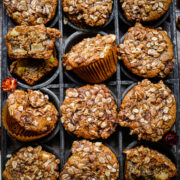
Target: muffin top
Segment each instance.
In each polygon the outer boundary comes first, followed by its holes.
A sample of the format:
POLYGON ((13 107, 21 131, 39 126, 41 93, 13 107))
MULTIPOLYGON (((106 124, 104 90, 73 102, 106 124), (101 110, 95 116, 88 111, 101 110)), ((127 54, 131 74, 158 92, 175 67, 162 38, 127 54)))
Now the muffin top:
POLYGON ((61 121, 67 131, 71 132, 77 136, 82 137, 88 139, 94 139, 101 138, 105 139, 109 137, 115 130, 116 125, 117 121, 117 106, 111 93, 109 89, 105 85, 101 84, 102 85, 88 85, 78 88, 79 89, 69 88, 66 92, 66 96, 64 101, 60 109, 62 114, 61 121))
POLYGON ((120 107, 119 118, 119 124, 124 127, 130 127, 131 131, 130 134, 138 134, 138 139, 142 139, 147 140, 156 141, 160 140, 165 133, 170 130, 174 123, 176 118, 176 104, 174 96, 169 88, 164 85, 163 80, 156 84, 151 83, 149 80, 144 80, 138 83, 138 85, 134 86, 125 96, 120 107))
POLYGON ((5 180, 11 180, 9 179, 18 180, 41 179, 46 180, 56 180, 59 176, 59 171, 58 173, 59 168, 58 165, 60 162, 60 160, 56 159, 56 157, 52 154, 43 150, 41 146, 34 147, 29 146, 29 147, 22 148, 12 156, 10 160, 7 161, 5 171, 3 172, 3 176, 5 180))
POLYGON ((63 11, 66 13, 68 18, 76 25, 80 27, 86 26, 90 26, 92 27, 97 26, 101 26, 105 24, 108 19, 112 9, 113 0, 93 0, 89 1, 75 0, 62 0, 63 11))
POLYGON ((122 4, 122 8, 126 17, 128 21, 153 21, 158 19, 163 15, 164 15, 169 8, 171 3, 171 0, 157 0, 159 1, 153 0, 120 0, 120 1, 122 4))
POLYGON ((68 160, 63 168, 62 172, 60 174, 60 180, 69 179, 75 180, 78 179, 83 179, 90 180, 94 179, 96 180, 103 179, 107 179, 116 180, 119 176, 119 166, 118 161, 115 155, 109 148, 105 146, 100 142, 93 143, 85 140, 80 140, 82 141, 75 141, 72 146, 71 150, 72 154, 68 160))
POLYGON ((135 180, 140 179, 153 180, 151 179, 158 180, 168 180, 175 176, 177 172, 175 165, 171 162, 171 160, 164 155, 156 151, 143 146, 139 146, 129 150, 124 150, 125 155, 126 153, 125 170, 125 179, 128 180, 135 180))
POLYGON ((15 0, 4 0, 4 4, 6 8, 7 11, 7 15, 11 17, 16 23, 24 25, 32 25, 45 24, 51 20, 54 16, 56 11, 57 1, 57 0, 15 0))
POLYGON ((116 49, 116 36, 113 34, 102 36, 99 33, 96 37, 88 38, 83 39, 82 41, 72 47, 72 48, 69 52, 64 55, 63 62, 63 66, 65 66, 66 70, 71 70, 74 68, 83 67, 81 66, 86 66, 99 60, 103 59, 114 49, 116 49))
POLYGON ((14 92, 9 95, 7 101, 8 111, 11 117, 13 117, 21 127, 25 128, 25 130, 33 131, 40 134, 48 131, 54 128, 58 120, 59 113, 58 112, 54 105, 48 101, 48 95, 44 95, 42 92, 38 91, 28 90, 28 93, 23 90, 15 90, 14 92))
POLYGON ((54 43, 56 38, 60 38, 61 36, 59 30, 58 30, 54 28, 48 28, 43 25, 30 26, 26 26, 22 25, 20 26, 16 26, 8 31, 8 33, 5 37, 6 44, 8 49, 8 54, 11 59, 24 59, 28 58, 43 59, 49 59, 53 53, 54 49, 54 43))
POLYGON ((152 78, 157 76, 163 78, 170 73, 170 72, 174 67, 173 51, 173 47, 171 41, 168 36, 166 32, 159 29, 155 29, 144 27, 139 23, 136 23, 136 25, 128 30, 128 32, 122 44, 118 45, 119 58, 123 61, 126 67, 135 74, 146 78, 152 78))

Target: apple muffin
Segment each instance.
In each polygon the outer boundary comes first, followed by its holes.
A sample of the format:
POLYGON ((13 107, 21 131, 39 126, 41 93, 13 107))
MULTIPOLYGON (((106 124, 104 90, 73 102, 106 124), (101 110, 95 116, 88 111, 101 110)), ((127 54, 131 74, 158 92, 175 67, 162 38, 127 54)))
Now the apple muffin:
POLYGON ((34 25, 45 24, 54 18, 56 10, 57 4, 57 0, 14 0, 4 0, 4 4, 6 8, 7 14, 10 17, 18 24, 23 25, 34 25))
POLYGON ((115 130, 117 122, 117 106, 115 101, 109 89, 105 85, 101 84, 102 85, 88 85, 78 88, 79 89, 71 88, 67 89, 65 99, 60 109, 62 114, 61 121, 64 126, 66 130, 74 134, 78 137, 82 137, 86 139, 94 139, 101 138, 105 139, 109 137, 115 130))
POLYGON ((139 179, 146 180, 169 180, 173 177, 177 175, 177 170, 175 165, 169 158, 155 150, 143 146, 139 146, 132 149, 127 150, 123 150, 126 155, 125 164, 125 179, 128 180, 135 180, 139 179))
POLYGON ((34 60, 34 61, 31 59, 20 59, 13 61, 13 62, 10 66, 10 73, 14 74, 21 78, 23 80, 29 85, 34 85, 36 84, 43 78, 55 69, 58 65, 58 58, 57 60, 55 49, 54 52, 49 59, 45 59, 34 60))
POLYGON ((116 180, 119 176, 119 166, 118 161, 114 153, 107 147, 100 142, 96 142, 94 143, 84 140, 80 140, 82 141, 74 141, 71 150, 72 154, 69 158, 64 166, 62 171, 60 174, 60 180, 69 180, 69 179, 73 180, 82 179, 91 180, 93 179, 98 180, 103 179, 112 180, 116 180))
POLYGON ((71 70, 76 74, 82 79, 87 82, 92 83, 99 83, 106 80, 112 76, 116 71, 117 65, 117 59, 116 40, 116 36, 113 34, 102 36, 99 33, 96 37, 86 38, 72 47, 72 48, 69 52, 64 55, 63 60, 63 65, 67 71, 71 70))
POLYGON ((124 12, 124 14, 127 20, 132 22, 135 21, 140 22, 138 21, 146 22, 158 20, 160 18, 167 12, 170 6, 171 2, 171 0, 160 0, 156 1, 152 0, 120 0, 121 6, 124 12))
POLYGON ((48 28, 43 25, 30 26, 26 26, 22 25, 23 26, 16 26, 13 28, 11 28, 5 38, 6 45, 8 49, 8 54, 11 60, 12 59, 25 59, 29 58, 42 59, 49 59, 53 53, 54 47, 55 39, 61 37, 59 30, 52 28, 48 28))
POLYGON ((58 159, 51 153, 44 151, 41 146, 33 147, 29 146, 27 147, 21 148, 19 151, 12 155, 12 157, 8 160, 6 164, 5 169, 2 175, 4 179, 5 180, 31 180, 29 179, 35 180, 39 179, 48 180, 56 180, 59 176, 59 166, 60 160, 58 159))
POLYGON ((123 61, 126 67, 133 73, 139 76, 146 78, 160 77, 163 78, 167 76, 174 68, 174 61, 173 56, 174 56, 172 43, 166 32, 160 29, 155 29, 144 27, 139 23, 135 23, 137 24, 133 27, 131 27, 128 31, 127 35, 126 35, 123 43, 118 45, 118 47, 119 59, 123 61))
POLYGON ((173 125, 175 121, 176 117, 176 104, 174 96, 171 91, 168 87, 164 85, 163 80, 156 84, 151 83, 150 81, 146 79, 134 86, 125 96, 120 107, 120 111, 118 116, 119 118, 119 124, 123 127, 128 127, 131 129, 130 134, 134 134, 138 135, 138 139, 153 141, 157 141, 162 139, 163 135, 169 131, 173 125))
POLYGON ((3 113, 3 122, 5 127, 12 136, 21 141, 29 141, 38 139, 45 136, 54 130, 55 127, 58 121, 59 114, 55 106, 50 102, 49 101, 49 96, 44 94, 38 90, 28 90, 28 92, 21 90, 17 89, 12 93, 8 96, 7 103, 7 113, 5 110, 3 113))
POLYGON ((95 27, 104 25, 107 21, 112 11, 113 0, 93 0, 89 1, 71 0, 62 0, 63 11, 65 12, 69 20, 75 25, 79 27, 84 27, 88 26, 91 27, 95 27))

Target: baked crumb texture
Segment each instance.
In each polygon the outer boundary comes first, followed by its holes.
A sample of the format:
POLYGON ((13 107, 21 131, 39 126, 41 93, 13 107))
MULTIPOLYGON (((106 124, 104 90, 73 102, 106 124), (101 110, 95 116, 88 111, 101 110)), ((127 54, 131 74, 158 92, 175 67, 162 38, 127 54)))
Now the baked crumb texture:
POLYGON ((146 78, 160 77, 163 78, 166 76, 173 70, 174 66, 174 61, 173 56, 174 56, 172 43, 166 32, 160 29, 155 29, 144 27, 139 23, 135 23, 137 24, 133 27, 131 27, 128 31, 127 35, 126 35, 123 43, 118 45, 118 47, 119 59, 123 60, 124 63, 127 68, 133 73, 139 76, 146 78))
POLYGON ((23 25, 34 25, 45 24, 54 18, 56 10, 57 4, 57 0, 4 0, 4 4, 6 8, 7 14, 10 17, 18 24, 23 25))
POLYGON ((85 140, 80 140, 82 141, 75 141, 72 146, 71 150, 72 154, 68 160, 63 168, 62 172, 60 174, 60 180, 70 180, 68 179, 75 180, 80 179, 93 180, 91 179, 100 180, 116 180, 119 176, 119 165, 117 159, 115 155, 109 148, 105 146, 100 142, 93 143, 85 140))
POLYGON ((66 70, 73 70, 79 77, 85 81, 92 83, 98 83, 103 81, 107 79, 113 75, 116 71, 117 65, 117 61, 116 40, 116 36, 113 34, 102 36, 99 33, 96 37, 88 38, 83 39, 82 41, 72 47, 72 48, 69 52, 64 55, 63 60, 63 66, 64 66, 66 70))
POLYGON ((66 90, 66 94, 65 99, 60 109, 62 115, 61 120, 66 130, 74 134, 78 137, 82 137, 88 139, 94 139, 101 138, 105 139, 109 137, 115 130, 116 125, 117 121, 117 106, 115 101, 110 91, 106 86, 101 84, 102 85, 88 85, 78 88, 79 89, 70 88, 66 90))
POLYGON ((89 26, 92 27, 100 26, 104 25, 107 21, 112 11, 113 0, 93 0, 89 1, 79 0, 62 0, 63 11, 65 12, 68 18, 73 24, 78 26, 81 27, 89 26))
POLYGON ((58 66, 58 58, 57 60, 55 49, 54 52, 49 59, 41 59, 37 60, 27 59, 19 59, 13 62, 10 66, 10 73, 14 74, 21 78, 23 80, 28 84, 30 85, 34 85, 38 83, 41 79, 47 75, 58 66))
POLYGON ((170 130, 174 123, 176 118, 176 104, 174 96, 169 88, 164 85, 163 80, 156 84, 151 83, 149 80, 144 80, 138 83, 138 85, 134 86, 125 96, 120 107, 119 118, 119 124, 124 127, 128 127, 131 129, 130 134, 134 134, 138 135, 138 140, 142 139, 146 140, 155 141, 162 139, 163 135, 170 130))
POLYGON ((8 54, 11 60, 12 59, 25 59, 29 58, 42 59, 49 59, 53 53, 54 47, 54 43, 56 38, 61 38, 59 30, 52 28, 48 28, 43 25, 37 25, 35 26, 17 26, 13 28, 10 29, 8 33, 5 37, 5 41, 8 49, 8 54))
POLYGON ((146 147, 140 146, 139 146, 129 150, 124 150, 125 155, 126 153, 125 168, 125 179, 128 180, 146 179, 147 180, 169 180, 173 177, 177 175, 177 170, 175 166, 171 161, 171 160, 164 155, 160 153, 155 150, 150 149, 146 147))
POLYGON ((121 6, 124 12, 124 14, 128 21, 141 21, 145 22, 158 20, 161 17, 167 12, 170 6, 171 2, 171 0, 161 0, 155 1, 157 0, 120 0, 121 6))
POLYGON ((3 173, 3 178, 6 180, 28 180, 32 179, 49 180, 56 180, 59 176, 59 169, 58 165, 60 162, 60 160, 56 159, 56 157, 52 154, 43 150, 41 146, 33 147, 30 146, 26 148, 21 148, 18 152, 13 155, 10 160, 7 161, 6 165, 5 170, 3 173))

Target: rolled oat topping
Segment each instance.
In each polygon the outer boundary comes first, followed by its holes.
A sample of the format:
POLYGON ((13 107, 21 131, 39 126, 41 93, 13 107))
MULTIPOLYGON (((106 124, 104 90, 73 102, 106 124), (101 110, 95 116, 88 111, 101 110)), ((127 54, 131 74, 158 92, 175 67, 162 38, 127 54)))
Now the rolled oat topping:
POLYGON ((124 11, 124 13, 128 21, 153 21, 158 19, 163 15, 164 15, 169 8, 171 3, 171 0, 134 0, 120 0, 121 4, 122 4, 122 8, 124 11))
POLYGON ((54 43, 56 38, 61 38, 60 33, 57 29, 51 28, 47 28, 43 25, 38 25, 34 26, 17 26, 13 28, 10 29, 8 33, 5 37, 6 43, 8 50, 8 54, 11 59, 24 59, 28 58, 45 59, 49 59, 53 53, 54 49, 54 43))
POLYGON ((81 0, 63 0, 62 2, 63 10, 67 15, 70 20, 76 25, 81 27, 84 26, 90 26, 92 27, 97 26, 101 26, 105 24, 108 19, 112 9, 113 0, 85 0, 87 1, 81 0))
POLYGON ((161 139, 164 134, 170 130, 174 123, 176 118, 176 104, 174 96, 169 88, 164 85, 163 80, 156 84, 151 83, 149 80, 144 80, 140 82, 129 91, 124 98, 122 103, 120 107, 119 118, 119 124, 124 127, 130 127, 131 131, 130 134, 137 134, 139 139, 149 140, 153 141, 157 141, 161 139))
POLYGON ((32 25, 45 24, 51 20, 54 16, 56 11, 57 1, 58 0, 4 0, 4 4, 7 10, 7 15, 11 17, 16 23, 23 25, 32 25))
POLYGON ((167 35, 168 34, 164 31, 150 28, 143 27, 140 23, 136 23, 136 25, 128 30, 128 33, 125 38, 123 43, 119 45, 118 46, 119 58, 123 61, 127 68, 133 72, 135 74, 146 78, 150 78, 158 76, 162 78, 163 78, 170 73, 170 72, 174 67, 173 51, 173 47, 171 41, 167 35))
POLYGON ((74 46, 72 48, 69 52, 64 55, 63 62, 63 66, 65 66, 66 70, 71 70, 74 68, 76 68, 89 65, 90 64, 106 57, 115 47, 116 50, 116 36, 112 34, 104 36, 101 36, 99 33, 96 37, 88 38, 85 39, 80 42, 74 46))
POLYGON ((119 165, 117 159, 115 155, 109 148, 105 146, 100 142, 93 143, 85 140, 81 140, 83 141, 75 141, 72 146, 71 150, 72 154, 68 160, 63 168, 63 170, 60 174, 60 180, 70 180, 68 179, 74 180, 78 179, 95 180, 116 180, 119 176, 119 165))
POLYGON ((23 127, 27 130, 30 130, 40 134, 54 128, 58 119, 59 114, 54 105, 48 101, 48 95, 44 95, 42 92, 38 91, 28 90, 28 92, 26 92, 22 90, 16 90, 11 94, 9 95, 7 101, 8 109, 10 116, 14 118, 17 121, 19 125, 23 127))
POLYGON ((173 177, 177 175, 177 171, 175 166, 171 161, 171 160, 164 155, 154 150, 148 148, 146 147, 141 146, 128 150, 124 150, 125 155, 126 153, 125 172, 125 179, 128 180, 146 179, 147 180, 169 180, 173 177))
POLYGON ((42 180, 47 180, 51 179, 52 180, 56 180, 59 176, 59 171, 58 173, 59 168, 58 165, 60 162, 60 160, 56 159, 56 157, 52 154, 43 150, 41 146, 38 146, 34 148, 30 146, 26 148, 21 148, 17 153, 12 156, 10 160, 6 163, 6 168, 3 174, 4 179, 7 180, 13 179, 14 180, 33 180, 37 179, 42 180))
POLYGON ((71 88, 66 91, 66 96, 63 104, 60 109, 62 114, 61 120, 66 130, 74 134, 79 137, 83 137, 87 139, 94 139, 101 138, 105 139, 109 137, 115 130, 116 125, 117 121, 117 106, 111 93, 109 89, 104 85, 95 85, 91 86, 87 85, 76 89, 71 88))

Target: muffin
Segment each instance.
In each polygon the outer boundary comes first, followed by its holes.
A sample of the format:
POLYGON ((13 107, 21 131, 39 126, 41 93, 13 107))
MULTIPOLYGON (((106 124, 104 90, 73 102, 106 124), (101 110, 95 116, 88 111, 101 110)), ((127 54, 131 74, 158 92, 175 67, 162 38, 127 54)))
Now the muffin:
POLYGON ((28 92, 27 92, 23 90, 15 90, 14 92, 9 95, 7 100, 7 104, 4 109, 3 114, 3 122, 5 127, 10 134, 17 139, 21 141, 29 141, 38 139, 47 135, 55 128, 57 121, 58 123, 58 118, 59 114, 56 108, 52 103, 48 101, 48 95, 44 95, 42 92, 38 91, 28 90, 28 92))
POLYGON ((146 22, 153 21, 157 20, 163 16, 168 10, 170 6, 171 2, 171 0, 160 0, 156 1, 150 0, 144 0, 140 1, 136 0, 120 0, 121 6, 124 12, 124 14, 127 20, 132 22, 134 21, 141 22, 139 21, 146 22))
POLYGON ((172 70, 174 67, 174 61, 173 56, 174 56, 172 43, 170 39, 165 31, 159 29, 155 29, 144 27, 139 23, 136 23, 136 25, 128 30, 128 32, 122 44, 118 45, 118 49, 119 57, 124 63, 127 68, 133 73, 139 76, 146 78, 160 77, 163 78, 169 74, 172 70))
POLYGON ((60 109, 62 115, 61 120, 66 130, 74 134, 78 137, 82 137, 86 139, 94 139, 101 138, 105 139, 109 137, 115 130, 117 121, 117 106, 115 101, 109 89, 105 85, 101 84, 102 85, 92 85, 94 86, 88 85, 84 86, 77 89, 71 88, 67 89, 65 99, 60 109))
POLYGON ((125 166, 125 179, 128 180, 146 179, 147 180, 169 180, 173 177, 177 175, 177 170, 174 164, 171 160, 164 155, 155 150, 150 149, 146 147, 140 146, 139 146, 129 150, 124 150, 125 155, 126 153, 125 166))
POLYGON ((34 60, 34 61, 31 59, 19 59, 14 61, 10 66, 10 73, 11 73, 19 77, 23 80, 29 85, 33 85, 37 84, 40 80, 54 70, 58 65, 58 58, 57 60, 55 49, 54 52, 49 59, 34 60))
POLYGON ((29 26, 25 26, 21 25, 23 26, 17 26, 13 28, 11 28, 5 38, 6 45, 8 49, 8 54, 11 60, 12 59, 25 59, 29 58, 42 59, 49 59, 53 53, 55 39, 61 37, 60 33, 57 29, 51 28, 47 28, 43 25, 29 26))
POLYGON ((67 71, 71 70, 76 74, 82 79, 87 82, 92 83, 99 83, 106 80, 112 76, 116 71, 117 66, 117 62, 116 41, 116 36, 112 34, 104 36, 102 36, 98 34, 96 37, 88 38, 83 39, 82 41, 72 47, 72 48, 69 52, 64 55, 63 60, 63 65, 67 71))
POLYGON ((58 173, 59 168, 58 164, 60 163, 60 160, 56 159, 56 157, 52 154, 43 150, 41 146, 34 147, 28 146, 30 147, 26 147, 22 148, 17 152, 7 161, 5 169, 2 176, 3 176, 4 180, 28 180, 30 179, 35 180, 39 179, 48 180, 56 180, 59 176, 59 171, 58 173))
POLYGON ((103 179, 112 180, 116 180, 119 176, 119 166, 118 161, 114 153, 107 147, 100 142, 96 142, 94 143, 84 140, 80 140, 82 141, 75 141, 72 146, 71 150, 72 154, 69 158, 64 166, 62 171, 60 174, 60 180, 65 180, 69 179, 74 180, 80 179, 93 180, 91 179, 99 180, 103 179))
POLYGON ((36 1, 28 0, 4 0, 4 4, 6 8, 7 14, 10 17, 18 24, 23 25, 34 25, 45 24, 54 18, 56 10, 57 4, 57 0, 40 0, 36 1))
POLYGON ((88 1, 70 0, 62 0, 62 4, 63 10, 66 14, 69 20, 75 25, 79 27, 84 27, 88 26, 91 27, 95 27, 104 25, 107 21, 112 11, 113 0, 98 0, 88 1))
POLYGON ((128 127, 131 129, 130 134, 134 134, 138 135, 138 139, 153 141, 157 141, 162 139, 163 135, 170 130, 174 123, 176 118, 176 104, 174 96, 169 88, 164 85, 163 80, 156 84, 151 83, 148 79, 141 81, 129 91, 125 96, 120 107, 120 111, 118 116, 119 118, 119 124, 124 127, 128 127))

